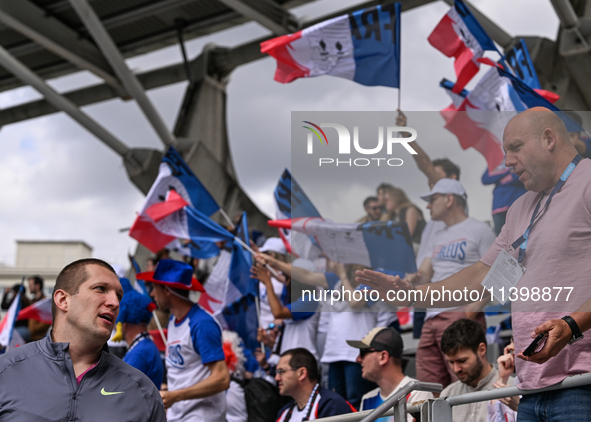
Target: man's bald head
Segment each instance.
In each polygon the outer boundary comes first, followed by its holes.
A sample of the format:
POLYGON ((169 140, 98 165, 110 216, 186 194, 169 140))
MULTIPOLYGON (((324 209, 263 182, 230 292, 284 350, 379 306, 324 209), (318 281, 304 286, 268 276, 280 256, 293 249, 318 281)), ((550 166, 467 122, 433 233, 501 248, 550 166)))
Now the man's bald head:
POLYGON ((519 130, 523 131, 533 137, 539 139, 543 135, 545 130, 549 129, 553 131, 561 142, 568 142, 569 138, 568 132, 564 123, 560 117, 555 112, 543 107, 535 107, 524 111, 517 115, 507 124, 505 131, 513 129, 515 125, 519 130))
POLYGON ((566 167, 577 153, 570 140, 565 124, 555 112, 542 107, 535 107, 522 112, 509 121, 505 129, 503 137, 503 145, 506 152, 506 165, 513 168, 528 190, 536 192, 551 188, 556 182, 566 167))

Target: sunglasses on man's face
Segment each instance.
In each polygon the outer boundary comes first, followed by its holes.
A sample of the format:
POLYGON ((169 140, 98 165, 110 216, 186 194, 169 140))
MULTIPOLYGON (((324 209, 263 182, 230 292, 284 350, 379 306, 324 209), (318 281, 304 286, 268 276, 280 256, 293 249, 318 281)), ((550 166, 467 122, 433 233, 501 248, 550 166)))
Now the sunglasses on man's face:
POLYGON ((378 352, 378 350, 372 349, 360 349, 360 353, 359 351, 360 356, 362 359, 366 357, 365 356, 371 353, 378 352))

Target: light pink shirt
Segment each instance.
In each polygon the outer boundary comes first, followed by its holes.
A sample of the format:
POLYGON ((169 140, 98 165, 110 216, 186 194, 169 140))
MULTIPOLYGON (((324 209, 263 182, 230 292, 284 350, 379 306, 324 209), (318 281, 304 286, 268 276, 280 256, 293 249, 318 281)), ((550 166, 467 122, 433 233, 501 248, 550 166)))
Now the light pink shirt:
MULTIPOLYGON (((576 167, 560 191, 556 193, 548 207, 536 221, 531 230, 523 263, 526 271, 516 288, 527 288, 531 297, 533 287, 540 288, 540 300, 512 301, 513 329, 516 352, 526 349, 533 339, 529 336, 536 327, 551 319, 558 319, 573 312, 591 297, 591 160, 584 159, 576 167), (542 290, 545 286, 551 289, 549 301, 543 301, 542 290), (552 287, 574 287, 567 302, 568 291, 563 289, 560 293, 552 287)), ((568 345, 555 357, 541 365, 516 359, 516 367, 520 388, 527 389, 540 388, 558 383, 568 376, 591 372, 591 333, 587 332, 584 339, 572 345, 568 345)), ((523 234, 529 224, 534 208, 543 193, 528 192, 515 202, 508 212, 506 224, 492 246, 480 260, 491 267, 501 249, 507 250, 513 242, 523 234)), ((541 206, 545 203, 550 191, 546 191, 541 206)), ((519 253, 515 251, 511 254, 517 258, 519 253)))

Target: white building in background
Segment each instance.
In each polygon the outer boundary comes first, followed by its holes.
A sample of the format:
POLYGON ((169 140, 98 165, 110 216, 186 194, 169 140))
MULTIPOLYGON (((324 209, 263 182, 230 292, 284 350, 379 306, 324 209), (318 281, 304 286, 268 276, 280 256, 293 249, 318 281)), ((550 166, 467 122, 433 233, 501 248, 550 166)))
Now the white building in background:
POLYGON ((39 241, 17 240, 16 266, 12 267, 0 265, 0 292, 4 292, 4 287, 10 287, 17 283, 21 282, 23 276, 29 277, 35 275, 41 276, 45 281, 44 289, 46 294, 50 294, 53 288, 57 276, 60 270, 68 264, 76 260, 86 258, 92 257, 92 247, 82 241, 39 241))

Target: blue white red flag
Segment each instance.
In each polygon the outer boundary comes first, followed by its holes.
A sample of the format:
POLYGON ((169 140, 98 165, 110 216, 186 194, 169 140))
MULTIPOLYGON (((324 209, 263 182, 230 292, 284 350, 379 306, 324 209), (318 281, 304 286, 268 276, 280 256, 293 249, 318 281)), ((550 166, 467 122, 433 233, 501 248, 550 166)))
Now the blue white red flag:
POLYGON ((505 156, 502 144, 502 137, 504 129, 509 120, 520 112, 532 107, 541 106, 554 111, 563 119, 569 131, 582 131, 580 127, 543 96, 520 79, 500 67, 492 67, 482 78, 473 90, 469 92, 460 106, 452 105, 440 112, 446 121, 445 127, 457 136, 461 146, 465 149, 472 147, 479 151, 487 161, 489 173, 493 174, 505 170, 504 163, 505 156))
POLYGON ((190 205, 208 216, 217 211, 219 207, 213 198, 197 178, 178 153, 173 147, 169 148, 160 165, 159 174, 147 195, 143 207, 130 230, 129 235, 153 252, 157 252, 178 237, 180 233, 171 232, 169 228, 177 223, 168 221, 175 212, 181 209, 186 205, 190 205), (168 226, 168 232, 162 231, 162 226, 168 226))
POLYGON ((13 335, 14 325, 20 310, 20 300, 23 289, 22 284, 19 291, 15 296, 12 303, 8 309, 7 313, 0 323, 0 346, 10 346, 13 335))
POLYGON ((48 324, 52 324, 52 315, 51 310, 53 298, 49 297, 40 300, 21 310, 18 314, 17 320, 24 320, 31 319, 48 324))
POLYGON ((275 80, 282 83, 288 83, 298 78, 325 75, 339 76, 369 86, 383 86, 400 88, 400 18, 401 10, 400 3, 393 3, 365 9, 334 18, 294 33, 269 40, 261 43, 261 52, 273 56, 277 61, 275 80))
MULTIPOLYGON (((252 256, 239 242, 234 241, 228 277, 230 282, 229 288, 235 287, 241 294, 240 299, 230 304, 223 311, 223 315, 230 330, 235 331, 243 340, 248 349, 253 350, 260 345, 257 340, 258 320, 257 307, 255 301, 258 297, 258 280, 254 279, 250 277, 250 270, 252 266, 252 256)), ((247 245, 249 244, 249 235, 246 214, 244 211, 240 224, 238 224, 236 237, 240 239, 247 245)))
MULTIPOLYGON (((321 217, 321 215, 298 183, 292 176, 288 169, 285 169, 280 178, 274 193, 274 197, 276 205, 276 218, 279 220, 302 217, 321 217)), ((301 233, 293 232, 287 228, 278 228, 279 233, 286 247, 288 253, 298 257, 309 259, 314 259, 318 256, 319 249, 309 237, 301 233)))
POLYGON ((454 67, 457 79, 453 89, 453 93, 459 93, 478 72, 480 64, 478 60, 483 57, 484 51, 498 51, 491 38, 489 37, 465 4, 460 0, 456 0, 454 5, 438 24, 428 38, 429 43, 448 57, 455 57, 454 67))
POLYGON ((390 221, 371 222, 362 224, 340 224, 328 222, 320 218, 301 218, 292 220, 291 229, 314 237, 324 253, 333 261, 344 264, 358 264, 373 268, 382 268, 403 273, 412 273, 417 272, 412 241, 407 224, 390 221))

